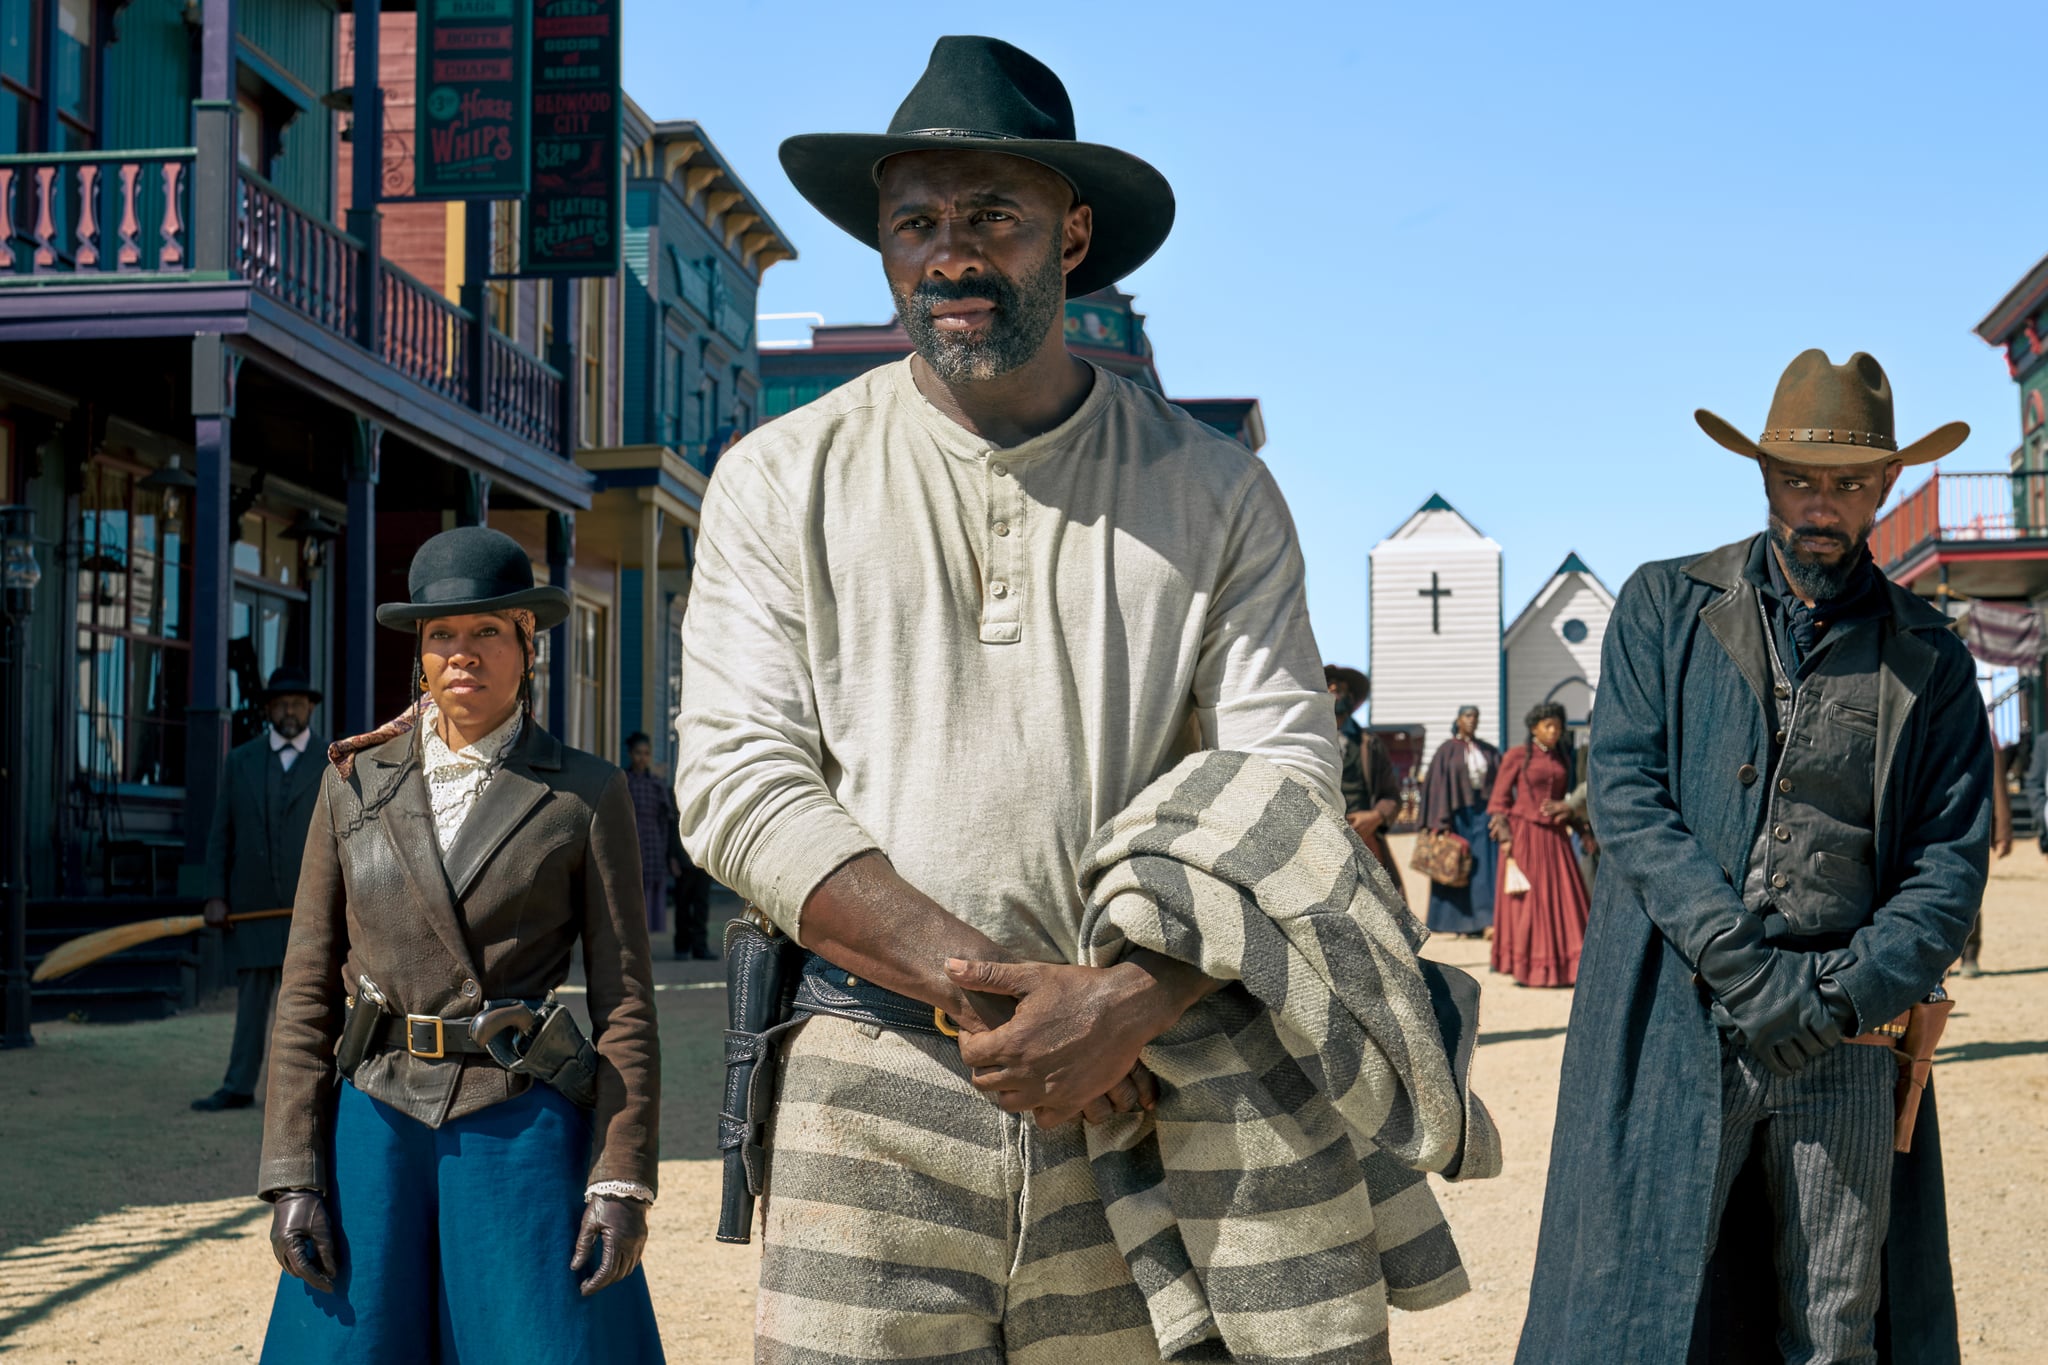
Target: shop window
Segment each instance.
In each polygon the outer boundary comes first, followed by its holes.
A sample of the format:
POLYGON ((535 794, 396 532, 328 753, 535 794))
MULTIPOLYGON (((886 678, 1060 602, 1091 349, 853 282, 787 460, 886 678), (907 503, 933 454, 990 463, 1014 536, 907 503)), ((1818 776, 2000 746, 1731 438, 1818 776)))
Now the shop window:
POLYGON ((262 511, 244 513, 231 554, 233 577, 228 652, 232 740, 238 744, 261 733, 265 718, 256 698, 271 672, 284 664, 308 669, 310 599, 302 576, 302 543, 285 536, 289 524, 283 517, 262 511))
POLYGON ((182 782, 190 657, 185 601, 190 510, 186 499, 138 487, 144 469, 101 455, 87 465, 80 507, 75 595, 76 759, 80 775, 95 783, 170 786, 182 782))
POLYGON ((58 121, 58 151, 89 150, 94 144, 96 0, 56 0, 56 44, 53 89, 58 121))
POLYGON ((595 754, 609 752, 603 733, 606 653, 605 614, 603 608, 579 601, 575 605, 571 621, 571 637, 567 645, 572 651, 570 675, 571 690, 568 743, 595 754))
POLYGON ((486 299, 491 324, 499 334, 509 339, 516 337, 517 313, 516 280, 509 278, 517 269, 517 253, 520 227, 517 201, 507 200, 491 202, 491 277, 485 281, 486 299))
POLYGON ((577 361, 581 377, 579 401, 580 440, 585 447, 603 445, 605 387, 603 381, 607 331, 607 279, 583 280, 579 311, 579 340, 577 361))
POLYGON ((0 153, 20 153, 36 150, 41 140, 37 130, 41 107, 41 5, 37 3, 11 3, 0 5, 0 153))

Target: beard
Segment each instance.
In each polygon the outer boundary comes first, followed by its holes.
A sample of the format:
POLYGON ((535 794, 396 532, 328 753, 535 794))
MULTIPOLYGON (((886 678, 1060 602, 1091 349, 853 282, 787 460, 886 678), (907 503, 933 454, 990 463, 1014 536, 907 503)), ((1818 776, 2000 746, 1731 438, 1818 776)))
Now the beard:
POLYGON ((295 739, 305 728, 305 724, 295 716, 287 716, 282 719, 271 721, 270 728, 282 738, 288 741, 295 739))
POLYGON ((1773 513, 1768 518, 1769 535, 1781 558, 1781 565, 1790 584, 1798 593, 1816 602, 1832 600, 1843 595, 1864 559, 1866 546, 1874 524, 1866 525, 1854 536, 1842 530, 1805 526, 1793 527, 1773 513), (1800 539, 1824 539, 1842 547, 1838 557, 1829 562, 1796 545, 1800 539))
POLYGON ((1065 282, 1058 237, 1053 237, 1040 265, 1018 281, 991 271, 958 281, 924 280, 912 291, 893 290, 899 317, 916 350, 943 382, 989 381, 1020 368, 1035 356, 1065 304, 1065 282), (995 306, 985 334, 975 338, 936 329, 931 312, 937 303, 983 298, 995 306))

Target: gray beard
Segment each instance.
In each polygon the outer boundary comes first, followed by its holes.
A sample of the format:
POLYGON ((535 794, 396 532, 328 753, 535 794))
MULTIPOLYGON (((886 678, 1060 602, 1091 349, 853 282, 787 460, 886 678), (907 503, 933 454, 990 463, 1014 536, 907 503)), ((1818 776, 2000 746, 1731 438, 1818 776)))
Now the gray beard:
POLYGON ((1050 245, 1040 266, 1021 280, 994 279, 997 307, 986 336, 976 339, 939 331, 932 324, 931 309, 936 300, 914 292, 895 294, 898 315, 915 348, 939 379, 948 382, 985 382, 1019 369, 1034 357, 1052 325, 1065 308, 1065 280, 1057 238, 1050 245))

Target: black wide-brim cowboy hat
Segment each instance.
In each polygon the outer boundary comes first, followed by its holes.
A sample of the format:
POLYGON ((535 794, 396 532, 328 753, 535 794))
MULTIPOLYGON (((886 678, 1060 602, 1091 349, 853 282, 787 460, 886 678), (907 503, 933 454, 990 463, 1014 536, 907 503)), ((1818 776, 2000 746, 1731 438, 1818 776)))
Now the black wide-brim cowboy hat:
POLYGON ((323 699, 323 693, 311 685, 310 677, 302 670, 288 666, 282 666, 273 671, 266 685, 257 692, 256 701, 261 705, 266 705, 273 700, 282 696, 299 695, 307 697, 312 704, 319 704, 323 699))
POLYGON ((1172 189, 1162 174, 1140 158, 1112 147, 1077 141, 1071 102, 1057 75, 1035 58, 1000 39, 949 35, 937 41, 927 68, 883 134, 831 133, 794 136, 780 144, 779 159, 794 185, 822 214, 865 245, 879 249, 879 167, 888 157, 908 152, 982 150, 1021 157, 1042 164, 1064 177, 1093 212, 1093 232, 1086 257, 1067 275, 1066 292, 1071 297, 1090 293, 1128 276, 1154 254, 1170 232, 1176 211, 1172 189))
POLYGON ((416 551, 408 575, 409 602, 379 604, 375 614, 380 625, 412 633, 424 621, 443 617, 523 610, 533 613, 537 630, 549 629, 564 620, 570 611, 570 598, 562 588, 534 583, 532 564, 525 551, 512 537, 485 527, 458 527, 431 537, 416 551))
POLYGON ((1856 352, 1842 366, 1833 365, 1824 351, 1814 347, 1795 357, 1780 378, 1761 437, 1753 442, 1725 419, 1703 408, 1695 412, 1696 421, 1713 440, 1736 453, 1822 467, 1898 462, 1910 465, 1934 461, 1958 448, 1970 434, 1967 422, 1951 421, 1901 449, 1896 442, 1892 397, 1887 376, 1879 363, 1866 353, 1856 352))

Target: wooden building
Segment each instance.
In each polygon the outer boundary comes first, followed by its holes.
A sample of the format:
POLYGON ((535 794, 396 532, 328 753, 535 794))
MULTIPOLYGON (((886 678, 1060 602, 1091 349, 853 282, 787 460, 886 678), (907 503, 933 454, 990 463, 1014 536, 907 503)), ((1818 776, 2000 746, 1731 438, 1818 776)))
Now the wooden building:
POLYGON ((1457 710, 1467 703, 1481 707, 1481 735, 1499 744, 1507 734, 1520 738, 1518 723, 1503 715, 1506 689, 1502 633, 1502 550, 1439 495, 1434 495, 1369 553, 1371 717, 1375 731, 1398 729, 1420 737, 1419 770, 1425 771, 1436 747, 1450 735, 1457 710))
POLYGON ((1601 650, 1615 597, 1577 554, 1572 552, 1507 629, 1502 640, 1506 674, 1502 727, 1512 736, 1520 735, 1523 717, 1537 704, 1553 700, 1564 707, 1569 725, 1582 728, 1589 722, 1600 679, 1601 650))

